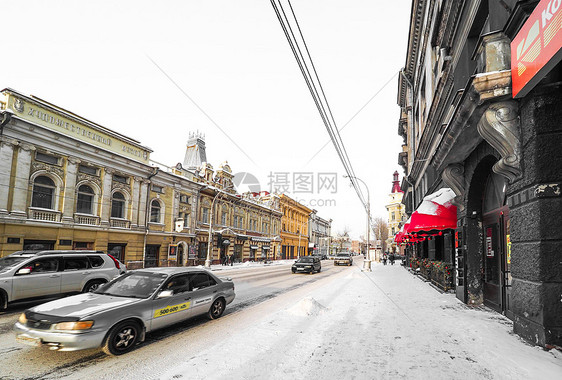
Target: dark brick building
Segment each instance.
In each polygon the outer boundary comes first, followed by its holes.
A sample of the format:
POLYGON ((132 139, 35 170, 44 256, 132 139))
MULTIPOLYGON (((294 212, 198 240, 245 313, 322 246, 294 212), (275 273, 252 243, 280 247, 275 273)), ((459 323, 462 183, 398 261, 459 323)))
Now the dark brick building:
MULTIPOLYGON (((503 1, 413 0, 409 40, 405 65, 399 80, 398 102, 401 108, 399 133, 404 139, 403 151, 398 156, 406 175, 402 185, 407 213, 411 214, 425 196, 445 186, 454 190, 458 221, 455 238, 417 243, 409 249, 410 254, 432 259, 430 250, 444 251, 438 255, 455 266, 456 296, 467 304, 486 305, 513 320, 514 331, 529 341, 542 346, 562 344, 562 232, 560 220, 562 213, 562 72, 560 62, 560 36, 553 38, 559 52, 534 79, 533 83, 514 98, 512 70, 524 71, 521 65, 512 68, 511 43, 520 33, 536 8, 547 6, 547 14, 533 26, 542 32, 550 23, 562 20, 562 7, 558 1, 503 1)), ((526 36, 528 42, 516 47, 518 56, 535 47, 541 48, 542 38, 531 33, 526 36)), ((554 33, 562 34, 560 28, 553 27, 554 33)))

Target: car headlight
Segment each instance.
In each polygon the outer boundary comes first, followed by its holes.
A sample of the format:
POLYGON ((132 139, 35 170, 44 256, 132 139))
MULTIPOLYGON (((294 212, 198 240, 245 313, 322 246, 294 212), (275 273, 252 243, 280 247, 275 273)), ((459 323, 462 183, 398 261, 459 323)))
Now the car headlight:
POLYGON ((95 321, 73 321, 71 322, 62 322, 55 324, 55 330, 85 330, 89 329, 93 326, 94 322, 95 321))
POLYGON ((309 265, 307 266, 305 267, 307 268, 311 268, 311 266, 309 265))
POLYGON ((18 320, 19 322, 20 323, 24 325, 27 323, 27 319, 25 315, 25 313, 22 313, 19 318, 18 320))

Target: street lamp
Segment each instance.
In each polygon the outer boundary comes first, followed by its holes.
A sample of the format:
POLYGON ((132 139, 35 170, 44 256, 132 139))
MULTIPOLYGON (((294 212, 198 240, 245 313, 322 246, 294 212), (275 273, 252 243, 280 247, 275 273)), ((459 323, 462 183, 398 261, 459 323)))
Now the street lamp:
POLYGON ((364 181, 357 177, 344 175, 344 178, 353 178, 361 182, 365 187, 367 191, 367 198, 368 196, 367 203, 367 224, 366 228, 367 228, 366 234, 367 238, 367 245, 366 243, 367 251, 367 259, 364 263, 364 270, 371 271, 371 263, 372 259, 370 249, 370 224, 371 226, 370 219, 370 196, 369 189, 367 185, 364 181))
POLYGON ((207 255, 205 262, 205 268, 210 269, 211 263, 211 249, 213 241, 212 240, 212 229, 213 225, 214 207, 215 201, 219 198, 221 194, 224 194, 226 189, 227 190, 231 189, 235 186, 231 185, 222 190, 218 189, 217 188, 217 193, 214 197, 212 202, 210 210, 211 214, 209 224, 208 238, 207 255))

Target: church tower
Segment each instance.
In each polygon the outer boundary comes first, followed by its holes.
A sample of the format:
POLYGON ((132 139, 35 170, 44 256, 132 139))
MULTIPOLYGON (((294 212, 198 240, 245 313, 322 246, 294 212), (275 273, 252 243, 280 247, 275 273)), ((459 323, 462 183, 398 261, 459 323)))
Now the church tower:
POLYGON ((186 151, 183 163, 183 168, 187 170, 198 170, 203 163, 207 162, 206 155, 206 150, 205 146, 204 135, 198 132, 194 133, 190 133, 189 138, 187 144, 186 151))
POLYGON ((389 203, 385 206, 388 212, 388 235, 387 246, 390 251, 398 253, 399 249, 394 242, 394 236, 399 230, 400 224, 403 220, 405 213, 405 206, 402 202, 403 196, 403 191, 401 190, 398 170, 393 173, 392 189, 389 195, 389 203))

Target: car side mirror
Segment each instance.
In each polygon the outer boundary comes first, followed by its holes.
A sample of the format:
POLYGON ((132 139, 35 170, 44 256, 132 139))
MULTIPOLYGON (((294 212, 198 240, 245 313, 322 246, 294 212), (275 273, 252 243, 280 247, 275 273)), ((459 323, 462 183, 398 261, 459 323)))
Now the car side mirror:
POLYGON ((173 296, 173 291, 171 290, 163 290, 158 294, 157 299, 163 298, 167 298, 173 296))
POLYGON ((29 268, 22 268, 16 272, 16 275, 26 275, 31 273, 31 269, 29 268))

